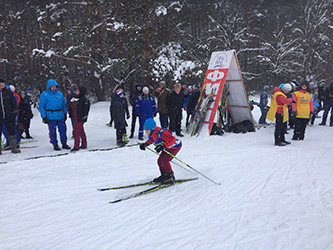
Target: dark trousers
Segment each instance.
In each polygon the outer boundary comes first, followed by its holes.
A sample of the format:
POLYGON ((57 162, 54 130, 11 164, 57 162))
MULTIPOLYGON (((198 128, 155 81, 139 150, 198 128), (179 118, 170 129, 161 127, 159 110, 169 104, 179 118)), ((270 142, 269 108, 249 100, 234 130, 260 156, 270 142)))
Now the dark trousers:
POLYGON ((261 111, 261 115, 259 119, 259 124, 265 124, 266 122, 266 118, 268 110, 267 107, 260 107, 261 111))
POLYGON ((181 123, 182 115, 181 110, 180 112, 176 112, 171 114, 169 114, 170 122, 169 128, 172 132, 176 132, 177 135, 179 135, 181 130, 181 123))
POLYGON ((305 131, 307 124, 309 120, 308 118, 296 118, 295 120, 295 124, 293 138, 291 139, 296 140, 302 140, 304 139, 305 131))
POLYGON ((135 126, 137 118, 137 116, 135 112, 135 109, 133 108, 132 116, 131 129, 131 135, 133 135, 135 131, 135 126))
POLYGON ((284 122, 283 124, 283 115, 281 114, 276 114, 275 121, 275 130, 274 135, 275 139, 275 143, 284 142, 285 140, 285 134, 287 130, 287 122, 284 122))
POLYGON ((116 129, 116 138, 117 142, 121 142, 123 141, 123 137, 125 133, 126 135, 126 128, 122 128, 120 129, 116 129))
POLYGON ((169 119, 168 114, 159 113, 159 117, 160 123, 162 128, 168 128, 169 123, 169 119))
POLYGON ((76 120, 73 132, 74 136, 74 148, 79 149, 80 145, 80 141, 81 143, 81 147, 86 148, 87 146, 87 141, 86 134, 84 130, 84 122, 77 122, 76 120))
POLYGON ((331 110, 330 123, 330 125, 333 125, 333 107, 332 103, 328 102, 324 103, 324 111, 322 121, 321 123, 324 124, 326 124, 327 119, 329 111, 331 110))

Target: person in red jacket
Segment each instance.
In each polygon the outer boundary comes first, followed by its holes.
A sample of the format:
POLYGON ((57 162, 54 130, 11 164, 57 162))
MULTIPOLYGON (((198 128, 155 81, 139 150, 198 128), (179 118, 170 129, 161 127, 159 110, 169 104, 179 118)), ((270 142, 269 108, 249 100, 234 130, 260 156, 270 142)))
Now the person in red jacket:
POLYGON ((314 109, 312 95, 309 90, 309 82, 305 81, 303 81, 300 85, 300 89, 292 94, 292 111, 293 115, 295 118, 295 125, 294 132, 292 140, 304 140, 305 130, 310 118, 310 114, 313 113, 314 109))
POLYGON ((175 179, 173 171, 170 162, 173 158, 168 152, 175 156, 178 153, 182 146, 182 142, 174 133, 169 130, 165 128, 157 127, 155 122, 153 118, 148 118, 144 124, 144 129, 149 138, 145 143, 140 143, 140 149, 143 150, 149 145, 154 144, 156 152, 161 153, 158 159, 158 164, 161 175, 152 181, 164 184, 173 183, 175 179))
POLYGON ((275 133, 274 131, 275 145, 278 146, 284 146, 288 144, 290 144, 290 142, 285 140, 285 135, 287 128, 287 122, 289 118, 288 107, 288 103, 289 105, 292 101, 291 97, 290 99, 285 96, 290 92, 292 88, 290 84, 284 84, 284 85, 277 87, 274 89, 274 93, 272 97, 270 108, 267 114, 267 119, 273 121, 275 120, 275 133))

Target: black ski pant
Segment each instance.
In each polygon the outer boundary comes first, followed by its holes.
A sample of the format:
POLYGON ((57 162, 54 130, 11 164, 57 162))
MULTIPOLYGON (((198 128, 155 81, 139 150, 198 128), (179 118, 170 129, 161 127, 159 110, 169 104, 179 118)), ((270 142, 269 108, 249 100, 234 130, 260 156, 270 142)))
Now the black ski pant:
POLYGON ((179 135, 181 130, 181 126, 182 114, 181 110, 173 113, 171 113, 169 115, 170 123, 169 127, 170 131, 175 132, 176 132, 177 135, 179 135))
POLYGON ((275 140, 275 144, 279 143, 280 142, 285 142, 285 134, 287 130, 287 122, 284 122, 283 124, 283 115, 281 114, 276 114, 275 121, 275 130, 274 134, 275 140))
POLYGON ((333 125, 333 104, 330 102, 325 102, 324 105, 324 111, 322 121, 321 123, 324 124, 326 124, 327 119, 329 111, 331 110, 330 123, 330 125, 333 125))
POLYGON ((131 130, 131 135, 133 135, 135 131, 135 129, 136 121, 138 117, 136 113, 135 112, 135 108, 133 108, 132 115, 131 130))
POLYGON ((120 129, 116 129, 116 138, 117 142, 121 142, 123 141, 123 137, 125 133, 126 135, 126 128, 122 128, 120 129))
POLYGON ((296 140, 303 140, 305 135, 305 130, 307 125, 309 121, 309 119, 307 118, 296 118, 295 120, 295 124, 293 138, 291 139, 296 140))

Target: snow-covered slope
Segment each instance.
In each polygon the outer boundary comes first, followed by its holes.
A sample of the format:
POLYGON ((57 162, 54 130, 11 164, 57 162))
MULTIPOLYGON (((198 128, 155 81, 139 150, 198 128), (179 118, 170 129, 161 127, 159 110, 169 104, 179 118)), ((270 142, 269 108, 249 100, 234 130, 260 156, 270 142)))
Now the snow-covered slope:
MULTIPOLYGON (((148 181, 160 174, 156 163, 157 156, 148 150, 142 151, 137 147, 127 147, 115 150, 90 152, 83 150, 63 156, 24 160, 30 157, 55 154, 49 142, 47 126, 41 122, 37 111, 32 122, 31 135, 38 140, 21 146, 36 145, 37 148, 23 149, 18 156, 5 151, 0 157, 0 188, 0 249, 118 249, 207 249, 240 250, 249 249, 304 250, 333 249, 333 128, 328 126, 318 126, 319 120, 315 121, 315 126, 307 128, 305 141, 297 141, 286 147, 273 146, 273 128, 263 128, 254 133, 240 134, 227 133, 223 136, 184 137, 182 149, 177 156, 192 167, 221 184, 216 185, 178 162, 183 167, 173 164, 176 178, 199 177, 199 180, 170 187, 151 194, 110 205, 110 201, 142 190, 146 187, 100 192, 96 188, 148 181)), ((109 121, 109 102, 100 102, 92 106, 88 122, 85 126, 88 138, 88 149, 115 147, 115 130, 104 125, 109 121)), ((253 113, 257 120, 260 112, 256 106, 253 113)), ((137 136, 129 142, 137 143, 137 136)), ((73 147, 73 139, 69 139, 69 145, 73 147)), ((286 138, 291 139, 292 130, 286 138)))

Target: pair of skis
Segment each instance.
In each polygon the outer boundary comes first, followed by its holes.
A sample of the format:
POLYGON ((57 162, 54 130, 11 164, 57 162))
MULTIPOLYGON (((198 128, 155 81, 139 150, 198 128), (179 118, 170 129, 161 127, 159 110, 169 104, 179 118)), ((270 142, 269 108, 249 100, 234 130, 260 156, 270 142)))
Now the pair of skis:
POLYGON ((116 203, 127 200, 133 198, 151 193, 177 184, 179 184, 190 181, 196 180, 199 178, 189 178, 187 179, 180 179, 176 180, 172 183, 164 184, 159 184, 155 182, 149 181, 151 182, 147 182, 141 183, 128 185, 122 186, 118 186, 98 189, 98 191, 104 191, 122 189, 137 187, 154 185, 154 186, 148 189, 126 196, 122 198, 111 201, 108 203, 116 203))

